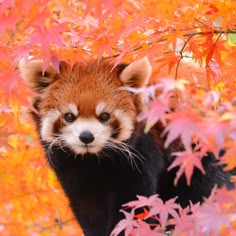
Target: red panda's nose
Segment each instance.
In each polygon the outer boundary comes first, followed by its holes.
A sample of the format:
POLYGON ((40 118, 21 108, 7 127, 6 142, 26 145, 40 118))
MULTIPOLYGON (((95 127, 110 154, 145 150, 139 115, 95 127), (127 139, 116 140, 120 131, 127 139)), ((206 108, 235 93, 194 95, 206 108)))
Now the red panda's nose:
POLYGON ((79 136, 80 141, 84 143, 84 144, 88 144, 92 142, 93 142, 94 138, 93 134, 89 131, 83 131, 79 136))

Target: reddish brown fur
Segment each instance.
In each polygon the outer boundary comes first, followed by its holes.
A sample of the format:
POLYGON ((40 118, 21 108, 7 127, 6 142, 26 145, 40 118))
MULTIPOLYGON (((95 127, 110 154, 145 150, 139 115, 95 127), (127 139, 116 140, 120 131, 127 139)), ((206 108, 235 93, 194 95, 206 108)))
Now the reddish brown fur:
POLYGON ((97 60, 86 64, 75 64, 72 69, 65 63, 61 63, 60 74, 56 75, 57 79, 44 95, 44 98, 40 104, 40 112, 45 113, 52 109, 66 106, 70 103, 74 103, 78 107, 80 116, 83 117, 88 117, 95 116, 95 111, 96 107, 99 102, 105 102, 112 109, 120 109, 128 112, 131 117, 134 118, 136 114, 136 109, 133 100, 132 95, 126 91, 117 89, 119 87, 125 86, 118 77, 116 69, 111 72, 112 67, 109 63, 102 61, 98 64, 97 60))

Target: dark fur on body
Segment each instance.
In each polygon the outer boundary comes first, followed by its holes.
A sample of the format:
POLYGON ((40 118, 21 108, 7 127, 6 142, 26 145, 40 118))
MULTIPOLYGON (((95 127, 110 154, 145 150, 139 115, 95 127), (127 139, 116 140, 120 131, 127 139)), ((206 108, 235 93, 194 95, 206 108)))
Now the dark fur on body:
POLYGON ((191 186, 187 186, 185 177, 181 177, 177 186, 172 185, 176 174, 177 168, 171 171, 167 171, 168 167, 173 159, 170 155, 173 149, 180 148, 179 144, 171 145, 168 149, 164 149, 163 142, 160 138, 160 126, 156 125, 149 133, 145 134, 143 124, 137 124, 138 128, 130 140, 127 141, 131 147, 130 151, 144 158, 137 161, 133 165, 127 157, 128 154, 118 150, 103 150, 99 156, 92 154, 86 154, 82 156, 76 155, 67 148, 61 149, 57 147, 53 147, 49 150, 48 145, 43 143, 49 162, 54 170, 64 190, 70 201, 70 205, 74 213, 76 218, 81 225, 86 236, 108 236, 116 224, 121 220, 123 215, 119 211, 123 204, 136 199, 136 195, 150 196, 157 193, 164 201, 176 196, 178 201, 183 208, 188 205, 190 200, 194 203, 203 201, 203 197, 207 197, 215 186, 219 187, 224 185, 230 189, 234 187, 230 180, 230 172, 224 172, 222 166, 217 165, 214 157, 211 153, 203 159, 203 165, 206 172, 206 175, 195 169, 191 182, 191 186))
POLYGON ((103 150, 99 157, 94 154, 86 154, 82 156, 76 155, 69 150, 63 148, 64 150, 53 147, 49 152, 47 145, 45 147, 48 153, 47 156, 50 157, 50 162, 65 192, 70 200, 71 207, 77 219, 81 225, 86 236, 108 236, 118 221, 122 219, 122 215, 119 211, 123 204, 135 199, 137 195, 149 196, 156 193, 159 181, 159 177, 165 169, 166 163, 166 159, 164 150, 156 144, 151 132, 145 136, 141 129, 127 142, 133 147, 130 151, 140 156, 142 155, 143 159, 137 160, 133 165, 127 157, 128 153, 122 152, 118 150, 103 150))
MULTIPOLYGON (((110 125, 113 129, 111 135, 117 136, 127 133, 127 128, 122 129, 121 123, 125 121, 131 122, 127 117, 135 117, 142 110, 141 97, 132 95, 128 92, 119 90, 120 86, 130 85, 138 88, 146 86, 145 78, 150 74, 148 62, 144 60, 138 64, 118 69, 118 79, 116 72, 110 73, 111 66, 105 65, 105 78, 95 63, 89 64, 87 69, 80 65, 75 68, 74 72, 68 69, 67 64, 58 74, 52 68, 48 69, 48 75, 38 77, 38 71, 42 68, 40 63, 27 64, 22 66, 23 75, 32 85, 33 90, 42 94, 32 102, 35 108, 40 113, 32 113, 42 139, 42 134, 50 134, 48 141, 42 141, 49 163, 54 170, 69 200, 72 209, 86 236, 108 236, 116 224, 121 220, 123 215, 119 211, 123 204, 136 199, 137 195, 149 196, 157 193, 164 201, 176 196, 182 207, 188 206, 190 199, 193 203, 201 201, 208 196, 215 185, 220 186, 225 185, 229 188, 234 188, 230 180, 231 173, 225 173, 222 167, 216 164, 216 160, 212 154, 203 158, 203 164, 206 174, 204 175, 199 171, 195 169, 191 183, 188 187, 184 176, 180 178, 177 187, 173 184, 177 169, 167 170, 173 160, 171 153, 182 150, 182 145, 177 141, 173 143, 165 150, 164 145, 164 140, 161 135, 164 128, 157 123, 148 133, 144 133, 144 123, 134 123, 134 130, 128 127, 131 136, 122 141, 122 145, 126 145, 127 150, 104 145, 98 153, 87 152, 83 153, 73 151, 69 145, 64 145, 66 140, 62 140, 60 144, 55 145, 51 139, 56 137, 62 128, 72 125, 63 123, 61 117, 53 121, 52 129, 45 129, 40 133, 48 124, 45 119, 53 119, 54 111, 64 101, 65 105, 75 100, 81 102, 78 117, 82 123, 94 116, 92 108, 96 102, 96 99, 107 98, 107 104, 115 104, 115 108, 119 107, 122 111, 110 125), (99 86, 104 89, 98 92, 94 90, 99 86), (84 85, 83 89, 77 87, 80 82, 84 85), (126 119, 122 119, 126 113, 126 119), (107 81, 107 86, 103 80, 107 81), (83 97, 84 93, 88 97, 83 97), (90 83, 94 86, 91 88, 90 83), (133 153, 131 158, 130 153, 133 153)), ((74 112, 77 105, 76 103, 69 112, 74 112)), ((112 145, 119 145, 115 141, 112 145)), ((104 130, 107 127, 105 123, 104 130)))

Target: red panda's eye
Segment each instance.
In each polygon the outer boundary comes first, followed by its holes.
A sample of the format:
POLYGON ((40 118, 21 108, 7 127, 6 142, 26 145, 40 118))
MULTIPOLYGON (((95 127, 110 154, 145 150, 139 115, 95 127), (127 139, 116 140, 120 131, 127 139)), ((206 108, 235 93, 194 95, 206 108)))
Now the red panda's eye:
POLYGON ((102 113, 101 113, 98 118, 101 122, 105 122, 109 120, 110 118, 110 114, 106 112, 102 113))
POLYGON ((73 122, 76 118, 76 116, 74 114, 70 113, 65 113, 64 116, 65 121, 69 122, 73 122))

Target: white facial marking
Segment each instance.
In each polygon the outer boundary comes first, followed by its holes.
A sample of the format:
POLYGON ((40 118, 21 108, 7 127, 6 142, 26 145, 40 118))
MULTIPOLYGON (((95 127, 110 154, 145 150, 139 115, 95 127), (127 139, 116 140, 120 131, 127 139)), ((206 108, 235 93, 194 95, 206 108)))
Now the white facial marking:
POLYGON ((96 115, 99 116, 104 110, 107 105, 105 104, 107 103, 101 102, 97 104, 96 109, 96 115))
POLYGON ((74 152, 78 154, 93 153, 97 153, 102 150, 110 137, 111 132, 111 128, 108 126, 104 125, 101 123, 95 118, 78 118, 76 121, 62 129, 62 138, 66 145, 71 148, 74 152), (94 140, 86 146, 79 138, 80 134, 84 131, 88 131, 94 136, 94 140))
MULTIPOLYGON (((95 118, 82 118, 78 117, 73 123, 67 125, 61 129, 60 136, 62 141, 72 150, 77 154, 98 153, 104 148, 109 141, 112 132, 112 128, 108 124, 104 124, 99 121, 95 118), (86 144, 81 141, 79 137, 83 131, 88 131, 94 136, 94 140, 90 143, 86 144)), ((50 111, 42 118, 41 133, 42 140, 49 142, 54 142, 56 139, 53 132, 54 125, 57 120, 62 116, 64 112, 71 112, 75 115, 78 115, 77 107, 73 104, 69 104, 60 111, 55 109, 50 111)), ((120 131, 118 136, 116 139, 119 141, 124 141, 130 138, 134 129, 134 121, 127 112, 117 109, 116 109, 113 114, 115 118, 119 121, 119 127, 120 131)), ((106 105, 105 103, 99 103, 96 109, 97 116, 102 113, 106 105)))
POLYGON ((75 114, 73 115, 78 116, 79 112, 76 105, 74 103, 70 103, 66 106, 63 106, 62 109, 61 109, 64 114, 69 112, 75 114))
POLYGON ((56 139, 55 138, 53 135, 53 131, 54 123, 58 120, 61 115, 60 111, 56 110, 51 110, 42 118, 41 135, 43 141, 51 142, 56 139))
POLYGON ((114 113, 115 117, 118 119, 120 126, 120 132, 118 137, 117 138, 118 140, 123 141, 124 141, 130 138, 134 129, 134 122, 127 113, 121 110, 117 109, 114 113))

